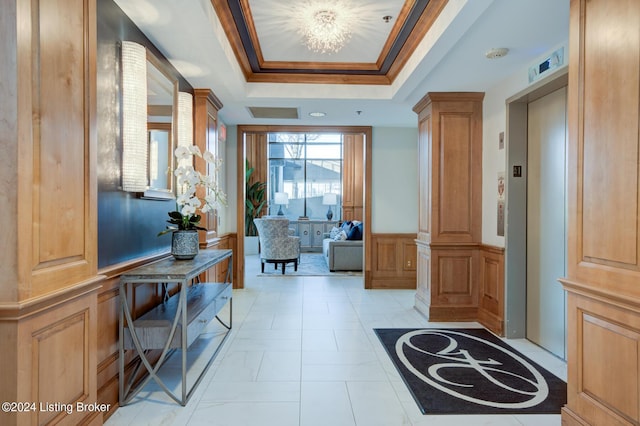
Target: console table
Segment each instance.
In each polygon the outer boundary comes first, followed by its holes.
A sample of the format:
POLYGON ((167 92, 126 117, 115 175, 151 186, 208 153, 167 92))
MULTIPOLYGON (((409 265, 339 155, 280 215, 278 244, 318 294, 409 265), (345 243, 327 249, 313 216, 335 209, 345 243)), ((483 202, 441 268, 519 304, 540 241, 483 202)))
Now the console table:
POLYGON ((121 305, 119 328, 119 402, 121 406, 128 404, 142 388, 153 379, 174 401, 185 406, 227 338, 232 326, 232 250, 201 250, 193 260, 178 260, 167 258, 129 271, 121 276, 119 288, 121 305), (214 317, 228 330, 191 388, 187 390, 187 349, 197 338, 201 332, 214 317), (133 321, 127 295, 132 291, 132 287, 139 284, 161 285, 164 296, 162 303, 133 321), (163 364, 176 349, 180 349, 182 357, 181 396, 177 396, 169 389, 157 374, 163 364), (229 258, 229 265, 224 283, 209 283, 199 282, 198 277, 201 273, 221 262, 229 258), (126 380, 125 376, 125 350, 135 350, 141 361, 126 380), (230 305, 228 325, 217 316, 219 312, 228 301, 230 305), (149 351, 156 349, 162 351, 156 363, 153 366, 148 358, 149 351), (134 386, 135 380, 142 365, 149 374, 134 386), (169 297, 168 286, 171 282, 177 284, 177 292, 169 297))
POLYGON ((296 231, 295 235, 300 237, 301 247, 301 251, 316 252, 321 252, 324 236, 325 234, 330 232, 333 227, 338 225, 338 221, 314 220, 296 220, 290 221, 290 226, 296 231))

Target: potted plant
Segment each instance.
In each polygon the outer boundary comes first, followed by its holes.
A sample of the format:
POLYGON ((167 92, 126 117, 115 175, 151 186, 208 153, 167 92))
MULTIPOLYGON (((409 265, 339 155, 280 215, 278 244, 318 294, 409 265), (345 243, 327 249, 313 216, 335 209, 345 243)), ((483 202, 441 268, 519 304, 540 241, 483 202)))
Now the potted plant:
POLYGON ((266 189, 266 183, 257 181, 252 183, 250 181, 255 169, 249 165, 249 161, 246 161, 245 182, 246 187, 245 210, 245 254, 258 254, 258 235, 254 219, 260 217, 266 203, 265 193, 266 189))
POLYGON ((200 226, 201 217, 197 212, 198 208, 203 214, 212 211, 221 205, 226 205, 226 195, 218 185, 217 172, 222 162, 210 152, 205 150, 204 155, 196 145, 190 146, 179 146, 175 151, 175 156, 179 165, 174 172, 176 179, 178 194, 176 201, 177 209, 168 213, 170 219, 166 221, 170 224, 165 230, 158 233, 158 237, 171 232, 172 236, 171 254, 178 260, 192 259, 197 255, 199 244, 198 231, 207 229, 200 226), (213 175, 203 174, 195 170, 193 166, 193 155, 203 158, 213 169, 213 175), (196 192, 198 187, 204 187, 205 196, 199 197, 196 192))

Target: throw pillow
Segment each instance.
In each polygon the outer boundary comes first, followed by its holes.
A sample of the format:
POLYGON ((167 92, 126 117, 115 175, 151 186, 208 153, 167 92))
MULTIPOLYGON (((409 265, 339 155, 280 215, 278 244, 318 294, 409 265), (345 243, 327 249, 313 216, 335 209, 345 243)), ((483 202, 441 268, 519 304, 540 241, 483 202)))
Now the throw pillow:
POLYGON ((333 227, 330 232, 330 237, 331 239, 335 239, 336 235, 338 235, 341 231, 341 229, 336 227, 333 227))
POLYGON ((342 230, 347 234, 348 234, 351 229, 353 225, 351 221, 346 221, 344 222, 343 222, 340 228, 342 230))
POLYGON ((347 240, 362 240, 362 231, 361 224, 358 225, 354 226, 353 226, 347 235, 347 240))
POLYGON ((334 239, 334 241, 343 241, 347 239, 347 235, 344 231, 340 231, 336 236, 334 239))

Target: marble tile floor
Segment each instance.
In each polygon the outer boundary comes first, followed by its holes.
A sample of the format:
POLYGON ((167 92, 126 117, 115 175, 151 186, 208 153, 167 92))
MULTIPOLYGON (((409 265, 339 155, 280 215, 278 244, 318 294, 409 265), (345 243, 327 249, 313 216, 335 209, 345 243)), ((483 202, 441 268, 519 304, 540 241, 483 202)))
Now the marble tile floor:
MULTIPOLYGON (((140 425, 289 426, 347 426, 455 425, 542 426, 561 425, 560 415, 422 415, 373 331, 374 328, 451 327, 478 327, 478 323, 429 323, 413 308, 415 291, 405 290, 363 290, 362 277, 257 277, 260 262, 248 259, 246 289, 233 291, 233 330, 188 404, 184 408, 175 403, 154 383, 150 383, 129 405, 122 407, 105 423, 109 426, 140 425)), ((566 363, 522 338, 507 342, 558 376, 566 380, 566 363)), ((221 327, 214 321, 190 350, 193 366, 189 373, 198 372, 221 337, 221 327)), ((180 357, 175 355, 163 367, 163 375, 170 387, 178 387, 180 357)), ((228 319, 228 312, 223 312, 220 317, 228 319)))

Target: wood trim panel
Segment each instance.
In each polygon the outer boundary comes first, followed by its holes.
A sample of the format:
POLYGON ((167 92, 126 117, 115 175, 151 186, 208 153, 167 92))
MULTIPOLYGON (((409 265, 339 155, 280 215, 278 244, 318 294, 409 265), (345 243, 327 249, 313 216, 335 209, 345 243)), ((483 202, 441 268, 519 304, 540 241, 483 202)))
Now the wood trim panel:
POLYGON ((446 245, 430 244, 430 297, 428 317, 431 321, 474 321, 478 319, 478 295, 480 278, 479 273, 479 252, 477 244, 463 245, 446 245))
POLYGON ((44 424, 50 421, 71 424, 88 423, 95 413, 78 412, 75 408, 77 402, 92 403, 97 401, 96 386, 96 366, 97 292, 95 288, 93 292, 79 295, 69 295, 65 301, 44 309, 37 314, 23 317, 19 320, 11 321, 0 320, 0 330, 4 348, 7 355, 0 364, 0 370, 7 385, 0 387, 0 397, 4 401, 19 401, 40 403, 57 402, 63 404, 71 404, 74 408, 71 413, 39 410, 21 413, 19 417, 12 413, 0 413, 0 423, 4 425, 29 424, 44 424))
POLYGON ((482 105, 483 93, 477 94, 461 93, 447 94, 445 99, 433 101, 439 94, 430 93, 433 102, 432 147, 431 159, 432 163, 432 233, 431 238, 432 242, 460 242, 465 243, 481 241, 482 165, 482 105))
POLYGON ((251 65, 247 56, 248 55, 243 54, 243 43, 235 27, 234 19, 228 7, 225 0, 211 0, 212 5, 230 44, 240 67, 246 80, 251 74, 251 65))
POLYGON ((585 1, 573 0, 571 6, 568 105, 569 144, 568 151, 568 192, 576 197, 569 199, 569 230, 568 275, 587 284, 636 298, 640 297, 640 289, 637 285, 640 275, 640 223, 638 219, 640 208, 640 171, 637 160, 640 150, 638 97, 629 95, 640 91, 640 35, 629 27, 640 23, 640 9, 637 3, 630 0, 614 3, 603 1, 585 1), (625 39, 625 55, 610 55, 617 37, 625 39), (599 26, 603 28, 603 33, 588 30, 599 26), (602 143, 610 139, 616 144, 602 143), (625 29, 623 34, 618 33, 621 28, 625 29))
POLYGON ((418 201, 419 205, 418 218, 419 225, 418 232, 418 240, 428 243, 431 241, 432 193, 432 124, 432 111, 430 103, 419 113, 418 133, 419 131, 418 152, 418 158, 419 166, 418 170, 419 178, 419 188, 418 201))
POLYGON ((425 10, 419 20, 411 37, 408 38, 403 48, 398 55, 395 62, 391 66, 387 75, 390 81, 393 82, 402 70, 415 50, 422 41, 441 12, 447 4, 449 0, 430 0, 425 10))
POLYGON ((482 245, 480 248, 480 266, 479 279, 480 277, 479 292, 478 321, 497 335, 504 336, 504 312, 505 300, 504 296, 505 284, 505 278, 504 248, 482 245))
POLYGON ((435 305, 467 306, 472 305, 477 306, 477 299, 475 286, 476 274, 476 268, 474 264, 474 247, 461 247, 449 248, 435 247, 431 245, 432 261, 432 306, 435 305))
POLYGON ((364 151, 364 136, 361 134, 344 134, 343 147, 343 163, 342 186, 343 190, 342 197, 342 220, 363 220, 363 212, 364 198, 363 183, 364 151))
POLYGON ((417 269, 416 276, 417 281, 416 286, 415 306, 418 311, 426 315, 429 314, 431 302, 431 278, 432 274, 431 269, 431 250, 428 244, 416 239, 417 253, 417 261, 416 265, 417 269))
MULTIPOLYGON (((210 89, 194 89, 193 100, 194 107, 193 112, 194 144, 200 148, 201 152, 209 151, 217 156, 219 155, 217 131, 218 107, 214 103, 217 98, 210 89)), ((202 213, 199 209, 199 213, 203 219, 202 226, 206 228, 207 232, 199 232, 200 247, 205 248, 210 245, 217 235, 218 221, 217 212, 202 213)), ((195 169, 204 174, 209 174, 213 172, 203 158, 194 157, 194 161, 195 169)), ((198 187, 196 191, 197 195, 201 198, 206 197, 206 190, 202 187, 198 187)))
POLYGON ((575 338, 568 341, 568 396, 567 409, 576 417, 586 420, 591 424, 638 424, 640 420, 639 400, 640 376, 640 305, 636 305, 630 310, 628 305, 623 306, 592 298, 588 293, 579 294, 574 292, 572 287, 565 287, 568 291, 568 324, 571 330, 575 330, 575 338))
MULTIPOLYGON (((74 314, 55 323, 48 325, 32 334, 32 342, 34 366, 33 380, 34 386, 33 393, 35 402, 58 401, 74 405, 78 402, 83 402, 89 395, 89 381, 94 372, 89 370, 89 358, 88 335, 90 331, 88 309, 74 314), (60 388, 60 383, 65 383, 64 387, 60 388)), ((60 420, 70 414, 64 412, 38 411, 37 424, 45 424, 55 419, 60 420)))
POLYGON ((30 97, 24 90, 24 110, 21 116, 30 118, 19 122, 21 131, 31 139, 19 141, 22 149, 20 180, 29 188, 26 193, 32 197, 19 197, 19 217, 22 222, 18 261, 21 269, 29 271, 30 283, 19 288, 19 299, 25 299, 44 294, 95 276, 97 265, 97 249, 96 245, 97 225, 96 206, 97 200, 96 153, 97 139, 95 129, 96 103, 96 39, 95 2, 91 0, 41 1, 32 3, 33 8, 23 23, 31 34, 30 42, 21 47, 30 50, 31 62, 18 65, 30 68, 30 73, 18 71, 20 78, 28 79, 20 90, 29 88, 30 97), (50 37, 50 31, 40 31, 41 26, 65 29, 56 33, 57 37, 50 37))
POLYGON ((382 234, 376 233, 371 235, 371 264, 372 288, 399 289, 416 289, 416 272, 417 250, 415 242, 415 234, 404 234, 394 233, 382 234))

